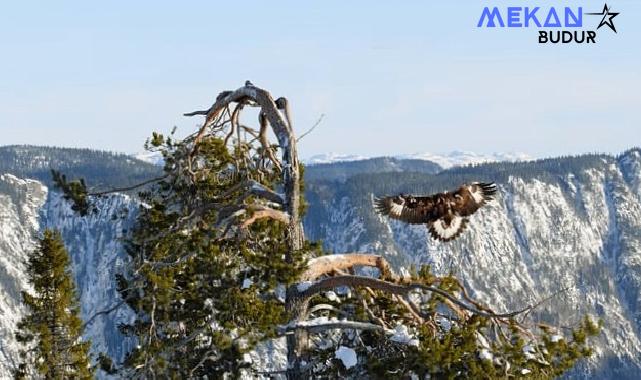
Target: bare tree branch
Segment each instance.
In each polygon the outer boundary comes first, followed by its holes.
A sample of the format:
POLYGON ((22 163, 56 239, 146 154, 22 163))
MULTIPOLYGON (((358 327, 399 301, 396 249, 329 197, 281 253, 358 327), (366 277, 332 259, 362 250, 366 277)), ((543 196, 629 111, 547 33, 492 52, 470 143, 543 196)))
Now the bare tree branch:
POLYGON ((350 269, 356 266, 366 266, 375 267, 379 269, 381 273, 381 277, 384 278, 392 274, 391 268, 385 259, 381 256, 362 253, 347 253, 341 254, 328 255, 310 259, 308 263, 308 268, 303 274, 300 281, 312 281, 324 275, 332 274, 334 272, 350 269))
POLYGON ((249 104, 249 101, 253 101, 261 107, 262 111, 271 125, 279 141, 279 144, 282 148, 288 146, 290 142, 287 130, 291 127, 280 113, 276 104, 271 96, 267 91, 252 85, 247 85, 234 91, 227 91, 223 92, 217 97, 216 101, 208 110, 194 111, 189 113, 185 113, 184 116, 206 115, 206 119, 196 136, 195 143, 199 142, 205 134, 207 129, 219 115, 222 110, 232 102, 249 104))
POLYGON ((442 289, 422 284, 417 283, 402 285, 387 281, 381 280, 375 278, 362 276, 349 275, 343 276, 330 277, 319 281, 313 284, 303 292, 300 292, 300 297, 307 298, 322 291, 329 290, 340 286, 359 287, 368 287, 388 293, 404 296, 415 290, 422 290, 435 293, 449 300, 458 306, 474 314, 489 318, 510 318, 528 311, 532 309, 534 305, 513 312, 503 313, 497 313, 480 310, 475 307, 466 304, 442 289))
POLYGON ((94 321, 97 317, 101 315, 105 315, 109 314, 114 311, 120 307, 126 302, 125 300, 121 300, 120 302, 110 308, 103 310, 92 315, 82 326, 82 330, 83 330, 94 321))
POLYGON ((366 312, 371 320, 372 320, 382 327, 386 329, 388 327, 384 320, 373 313, 369 307, 366 300, 362 298, 362 304, 366 312))
POLYGON ((307 131, 301 135, 297 138, 297 142, 301 140, 304 137, 312 132, 322 121, 325 115, 324 113, 322 114, 321 114, 319 118, 313 126, 307 131))
POLYGON ((248 228, 252 224, 260 219, 268 218, 282 222, 286 224, 289 223, 289 216, 286 212, 265 208, 267 209, 258 210, 253 213, 248 219, 244 220, 242 224, 242 228, 248 228))
POLYGON ((258 137, 264 151, 264 153, 280 172, 281 166, 278 160, 275 158, 274 153, 267 137, 267 129, 269 124, 266 116, 262 111, 259 115, 259 120, 260 128, 258 137))
POLYGON ((286 202, 285 201, 282 195, 275 192, 269 189, 258 182, 253 180, 249 180, 245 183, 248 188, 248 194, 254 195, 262 198, 277 204, 282 205, 286 202))
POLYGON ((420 314, 420 310, 419 310, 410 302, 409 301, 407 296, 397 295, 399 296, 396 296, 398 302, 404 306, 408 311, 416 320, 419 324, 425 323, 423 318, 420 314))
POLYGON ((89 196, 101 196, 109 194, 116 193, 126 192, 142 187, 146 185, 166 179, 169 175, 164 175, 159 177, 153 178, 131 186, 116 188, 109 190, 102 191, 96 192, 90 192, 86 194, 89 196))

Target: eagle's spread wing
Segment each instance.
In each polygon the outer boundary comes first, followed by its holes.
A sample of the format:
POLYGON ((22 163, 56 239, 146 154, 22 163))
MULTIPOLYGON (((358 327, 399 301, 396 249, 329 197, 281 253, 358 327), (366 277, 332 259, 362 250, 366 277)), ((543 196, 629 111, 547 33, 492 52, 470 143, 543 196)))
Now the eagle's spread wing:
POLYGON ((375 208, 378 212, 391 218, 403 221, 412 224, 423 224, 428 222, 433 218, 434 208, 434 202, 432 197, 419 197, 400 195, 380 198, 375 199, 374 204, 375 208))
POLYGON ((418 197, 405 195, 377 198, 374 205, 377 211, 384 215, 413 224, 427 224, 431 236, 436 240, 449 241, 455 239, 463 232, 468 222, 468 217, 474 213, 488 201, 492 199, 496 192, 496 186, 492 183, 474 183, 470 185, 463 185, 454 193, 441 193, 425 197, 418 197))
POLYGON ((461 186, 454 194, 456 204, 455 208, 458 214, 462 216, 470 216, 489 201, 492 200, 497 191, 495 183, 472 183, 474 184, 461 186))

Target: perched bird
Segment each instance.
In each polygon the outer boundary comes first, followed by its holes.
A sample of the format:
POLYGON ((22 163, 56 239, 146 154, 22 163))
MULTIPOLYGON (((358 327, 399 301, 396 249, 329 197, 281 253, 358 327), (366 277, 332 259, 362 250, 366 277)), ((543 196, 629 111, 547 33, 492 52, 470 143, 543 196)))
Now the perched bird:
POLYGON ((374 206, 379 213, 411 224, 426 224, 432 238, 446 242, 456 239, 464 230, 468 222, 468 217, 473 214, 487 202, 493 199, 497 189, 495 183, 474 183, 464 185, 454 192, 447 192, 426 196, 401 195, 384 197, 375 199, 374 206))

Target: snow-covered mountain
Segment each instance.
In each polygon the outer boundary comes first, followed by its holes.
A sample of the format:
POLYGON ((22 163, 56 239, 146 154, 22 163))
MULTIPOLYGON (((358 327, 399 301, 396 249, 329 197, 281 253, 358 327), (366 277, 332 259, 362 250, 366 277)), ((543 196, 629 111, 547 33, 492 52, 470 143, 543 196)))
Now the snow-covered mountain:
POLYGON ((132 156, 137 159, 144 162, 149 163, 156 166, 162 166, 164 163, 164 158, 163 158, 161 153, 159 152, 153 152, 145 151, 143 152, 137 153, 133 155, 132 156))
MULTIPOLYGON (((465 151, 453 151, 453 152, 441 154, 429 153, 421 153, 407 154, 394 156, 393 158, 431 161, 446 169, 453 167, 490 162, 498 162, 507 161, 511 162, 518 161, 529 161, 534 158, 524 153, 503 153, 481 154, 465 151)), ((303 160, 306 165, 327 164, 341 162, 359 161, 368 159, 373 157, 355 155, 350 155, 334 153, 315 155, 303 160)))
POLYGON ((69 202, 63 199, 60 193, 50 191, 40 212, 40 229, 50 228, 60 231, 72 261, 78 295, 80 299, 82 319, 91 322, 86 328, 84 336, 91 339, 93 353, 103 352, 120 361, 131 348, 132 341, 125 341, 117 329, 118 323, 129 322, 133 315, 126 306, 120 307, 108 314, 92 318, 93 314, 110 309, 118 305, 121 299, 116 289, 115 274, 123 272, 127 257, 122 244, 122 236, 133 223, 138 205, 127 195, 113 195, 106 198, 96 200, 96 213, 91 213, 85 217, 79 217, 71 208, 69 202))
MULTIPOLYGON (((585 312, 604 318, 605 326, 589 373, 595 378, 638 379, 641 371, 641 150, 635 148, 618 157, 600 155, 516 163, 506 162, 455 168, 441 172, 412 163, 400 164, 396 159, 375 168, 353 168, 344 163, 331 170, 321 165, 307 167, 306 196, 310 205, 304 227, 310 239, 322 239, 327 249, 336 252, 369 252, 383 254, 399 269, 414 264, 430 263, 437 272, 456 271, 476 297, 498 310, 511 310, 545 297, 563 287, 570 286, 570 290, 546 303, 534 314, 535 318, 560 325, 573 325, 585 312), (448 244, 432 242, 424 227, 406 225, 381 218, 372 211, 372 196, 399 192, 425 193, 447 189, 467 180, 493 180, 499 184, 500 194, 496 202, 473 217, 469 228, 459 241, 448 244)), ((121 220, 115 217, 136 206, 127 196, 103 198, 99 213, 81 219, 73 215, 61 197, 39 182, 0 173, 0 362, 0 378, 8 377, 17 353, 13 331, 21 315, 20 292, 26 285, 23 264, 27 254, 34 246, 34 234, 49 226, 60 229, 72 258, 84 318, 111 307, 119 300, 114 287, 114 276, 125 263, 125 255, 119 240, 132 218, 121 220)), ((130 318, 125 307, 114 313, 96 318, 88 327, 87 336, 93 339, 94 352, 105 351, 120 359, 131 343, 123 340, 116 328, 118 322, 130 318)), ((576 374, 586 373, 582 367, 576 374)))
POLYGON ((589 377, 601 379, 640 379, 641 373, 641 150, 635 148, 619 157, 600 155, 512 164, 504 163, 449 170, 436 175, 408 173, 385 173, 356 176, 343 182, 308 183, 309 213, 304 225, 309 238, 323 240, 326 249, 335 252, 369 252, 385 255, 397 268, 429 263, 441 275, 454 270, 476 297, 499 311, 513 310, 542 299, 567 286, 569 290, 542 305, 534 314, 534 319, 561 326, 572 326, 586 313, 604 319, 605 325, 589 369, 581 367, 574 374, 575 378, 589 373, 589 377), (497 181, 500 192, 495 202, 472 217, 468 230, 454 243, 442 243, 431 240, 425 226, 411 226, 376 215, 372 207, 372 196, 401 193, 427 193, 453 188, 458 182, 475 180, 497 181))
POLYGON ((39 222, 40 211, 46 200, 47 190, 41 183, 31 180, 23 180, 9 174, 0 174, 0 378, 11 378, 11 370, 15 367, 18 347, 14 334, 16 324, 23 314, 23 308, 21 302, 21 291, 27 289, 27 280, 25 274, 25 267, 26 253, 35 248, 33 236, 40 229, 39 222))
POLYGON ((453 167, 464 166, 472 164, 478 164, 492 162, 501 162, 530 161, 534 159, 532 157, 524 153, 515 152, 505 153, 480 154, 467 151, 455 151, 445 154, 419 153, 397 156, 398 158, 407 159, 419 159, 434 162, 438 164, 444 169, 448 169, 453 167))
MULTIPOLYGON (((115 288, 114 277, 125 263, 125 255, 120 241, 123 231, 131 221, 133 213, 127 219, 117 218, 126 209, 135 210, 137 206, 126 196, 116 195, 99 201, 99 212, 83 218, 76 217, 65 200, 57 193, 49 191, 47 187, 38 181, 20 179, 10 174, 1 174, 0 179, 0 295, 0 379, 9 378, 18 358, 19 347, 14 336, 16 324, 24 314, 20 292, 26 289, 25 263, 28 255, 35 247, 35 238, 44 228, 54 228, 60 231, 71 257, 83 319, 87 322, 93 314, 110 308, 120 301, 115 288)), ((95 317, 87 327, 84 336, 92 340, 92 351, 108 353, 113 358, 122 359, 131 345, 117 332, 117 324, 130 318, 127 308, 123 306, 112 313, 95 317)))
POLYGON ((372 157, 357 155, 342 154, 330 152, 325 154, 314 155, 302 160, 304 164, 308 165, 323 164, 327 164, 339 162, 354 161, 358 161, 367 159, 372 157))

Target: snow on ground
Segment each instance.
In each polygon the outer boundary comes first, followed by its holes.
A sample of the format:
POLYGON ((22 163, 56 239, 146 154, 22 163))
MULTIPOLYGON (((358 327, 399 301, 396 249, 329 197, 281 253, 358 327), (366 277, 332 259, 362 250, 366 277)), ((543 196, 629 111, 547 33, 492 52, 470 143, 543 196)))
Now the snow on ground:
POLYGON ((335 352, 335 357, 340 360, 341 360, 346 369, 349 369, 357 364, 357 357, 356 352, 352 349, 344 346, 340 346, 335 352))
POLYGON ((245 278, 243 281, 243 283, 241 289, 246 289, 250 288, 253 284, 253 282, 251 278, 245 278))
POLYGON ((390 340, 398 343, 405 344, 412 346, 419 346, 419 341, 415 337, 409 330, 407 326, 399 324, 395 327, 393 335, 390 338, 390 340))
POLYGON ((0 345, 0 378, 9 378, 18 358, 17 353, 20 347, 14 336, 15 327, 25 311, 21 303, 21 291, 28 289, 27 279, 24 266, 28 253, 35 249, 35 241, 34 237, 39 228, 39 211, 47 198, 47 187, 36 181, 20 179, 10 174, 0 174, 0 345))

